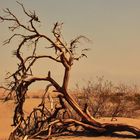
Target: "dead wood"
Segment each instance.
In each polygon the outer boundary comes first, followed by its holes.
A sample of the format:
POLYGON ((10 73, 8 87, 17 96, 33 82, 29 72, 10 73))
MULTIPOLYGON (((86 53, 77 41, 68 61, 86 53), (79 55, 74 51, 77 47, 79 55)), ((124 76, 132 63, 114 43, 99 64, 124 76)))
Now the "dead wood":
POLYGON ((18 33, 13 34, 10 38, 5 41, 4 44, 9 44, 14 37, 22 39, 20 43, 17 47, 16 51, 13 53, 19 61, 17 69, 13 74, 11 74, 7 77, 10 81, 8 89, 10 90, 9 94, 15 96, 16 105, 13 118, 13 126, 15 126, 15 130, 10 134, 9 140, 13 140, 15 136, 21 137, 24 139, 38 137, 42 137, 47 139, 54 134, 58 134, 66 132, 72 132, 76 131, 78 134, 79 130, 77 128, 81 126, 83 131, 87 131, 94 135, 103 135, 107 134, 109 135, 115 132, 127 131, 131 133, 140 138, 140 129, 135 127, 123 124, 112 124, 106 123, 102 124, 96 121, 92 116, 88 110, 88 106, 86 104, 84 111, 81 108, 71 95, 68 93, 68 89, 70 74, 71 69, 75 61, 77 61, 83 57, 88 57, 85 53, 88 49, 81 49, 81 52, 78 56, 75 52, 80 48, 76 45, 78 44, 80 39, 86 39, 86 41, 90 41, 86 37, 82 36, 79 36, 68 44, 64 40, 62 34, 62 23, 56 22, 52 31, 53 39, 44 34, 40 33, 37 29, 35 25, 40 23, 39 19, 35 12, 28 12, 21 3, 17 2, 21 7, 25 15, 30 19, 28 25, 24 25, 9 9, 4 10, 4 13, 8 16, 0 16, 0 20, 3 22, 8 21, 13 23, 13 26, 10 26, 9 29, 14 32, 15 30, 22 29, 29 33, 28 35, 25 35, 18 33), (38 107, 33 110, 26 119, 23 109, 24 104, 28 90, 32 84, 40 81, 45 81, 50 83, 51 85, 48 85, 44 94, 42 98, 42 101, 38 107), (33 72, 32 68, 35 63, 41 59, 48 59, 62 65, 64 69, 64 76, 62 76, 62 85, 57 82, 52 76, 50 71, 48 69, 48 75, 45 77, 37 77, 33 72), (57 105, 52 102, 53 98, 50 98, 51 109, 47 108, 45 104, 46 94, 51 86, 52 86, 58 94, 57 100, 58 104, 57 105), (38 55, 37 49, 38 43, 41 39, 45 40, 50 46, 45 49, 53 49, 54 51, 52 55, 42 54, 44 55, 38 55), (25 52, 23 51, 28 45, 28 43, 32 43, 34 47, 33 48, 32 52, 29 56, 25 57, 21 54, 25 52), (78 114, 80 119, 78 120, 71 118, 76 114, 78 114), (75 112, 73 115, 69 108, 72 108, 75 112), (74 130, 70 128, 74 126, 74 130), (67 119, 65 114, 69 117, 67 119), (69 106, 65 105, 69 103, 69 106))

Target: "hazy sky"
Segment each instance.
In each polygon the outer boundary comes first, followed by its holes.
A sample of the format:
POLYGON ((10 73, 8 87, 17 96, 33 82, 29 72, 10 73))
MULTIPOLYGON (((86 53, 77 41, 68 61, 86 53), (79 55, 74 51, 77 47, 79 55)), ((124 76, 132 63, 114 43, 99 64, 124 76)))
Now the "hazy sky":
MULTIPOLYGON (((42 22, 41 27, 43 32, 51 30, 52 26, 56 21, 60 21, 64 22, 64 36, 68 42, 75 37, 82 34, 90 38, 93 42, 92 44, 88 44, 84 43, 85 47, 90 47, 91 51, 88 54, 88 59, 83 59, 80 63, 76 63, 76 64, 73 68, 71 76, 71 86, 80 81, 94 80, 96 76, 104 76, 105 78, 114 82, 122 82, 130 84, 136 84, 140 85, 140 25, 140 0, 68 0, 20 0, 24 3, 25 7, 31 10, 36 10, 36 12, 39 16, 42 22)), ((13 49, 12 46, 6 47, 0 47, 0 81, 3 82, 4 74, 9 71, 13 71, 17 63, 11 53, 13 49)), ((0 0, 0 14, 2 14, 2 9, 7 7, 13 10, 20 19, 24 21, 24 17, 20 10, 20 8, 14 0, 0 0)), ((0 24, 0 45, 2 45, 2 41, 9 36, 7 28, 8 24, 0 24)), ((59 72, 59 67, 56 67, 54 73, 60 82, 62 77, 61 72, 59 72)), ((40 73, 46 68, 46 66, 42 66, 40 73)), ((52 69, 54 68, 52 65, 52 69)))

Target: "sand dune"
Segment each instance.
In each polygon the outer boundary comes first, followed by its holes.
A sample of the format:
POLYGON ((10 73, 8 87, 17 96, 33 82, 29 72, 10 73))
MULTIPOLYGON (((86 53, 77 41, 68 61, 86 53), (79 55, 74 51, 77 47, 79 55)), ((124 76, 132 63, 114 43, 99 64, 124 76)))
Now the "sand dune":
MULTIPOLYGON (((3 103, 1 100, 0 102, 0 140, 7 140, 10 132, 12 129, 12 125, 11 127, 12 122, 12 118, 14 109, 14 101, 10 101, 3 103)), ((124 138, 125 137, 107 137, 103 136, 99 137, 93 137, 95 138, 88 136, 62 136, 58 137, 54 137, 53 140, 94 140, 119 140, 124 139, 124 138)), ((117 121, 113 121, 113 123, 124 123, 135 126, 140 128, 140 119, 124 118, 117 118, 117 121)), ((32 110, 33 106, 37 106, 41 100, 39 99, 28 99, 25 103, 24 109, 27 114, 32 110)), ((111 122, 112 123, 110 118, 102 118, 98 119, 99 122, 103 122, 103 123, 107 122, 111 122)), ((125 140, 130 140, 130 138, 126 138, 125 139, 125 140)), ((135 138, 131 138, 133 140, 135 140, 135 138)))
POLYGON ((14 104, 13 106, 13 101, 5 102, 4 104, 1 100, 0 102, 0 140, 6 140, 9 134, 12 129, 11 125, 12 123, 13 110, 14 104))

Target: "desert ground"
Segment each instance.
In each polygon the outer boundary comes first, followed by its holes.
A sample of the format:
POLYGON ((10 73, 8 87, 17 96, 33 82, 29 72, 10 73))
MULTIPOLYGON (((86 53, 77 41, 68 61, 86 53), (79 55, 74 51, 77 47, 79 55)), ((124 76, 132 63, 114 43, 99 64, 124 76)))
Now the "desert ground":
MULTIPOLYGON (((12 119, 14 107, 14 101, 12 100, 6 101, 8 102, 2 102, 4 101, 0 100, 0 140, 7 140, 11 130, 13 129, 11 125, 12 123, 12 119)), ((91 139, 98 140, 119 140, 123 139, 128 140, 134 140, 137 138, 128 138, 129 136, 126 138, 126 137, 122 135, 123 136, 111 136, 113 137, 105 136, 96 137, 90 136, 83 136, 80 135, 76 136, 61 136, 52 138, 52 140, 93 140, 91 139)), ((140 128, 140 120, 139 118, 135 119, 129 118, 117 118, 117 121, 113 121, 113 123, 124 123, 135 126, 140 128)), ((41 99, 37 98, 29 98, 25 103, 24 109, 27 114, 32 110, 33 106, 35 106, 34 107, 38 105, 41 99)), ((103 122, 111 122, 111 119, 109 118, 99 118, 98 121, 103 122)), ((128 132, 127 134, 129 135, 128 132)))

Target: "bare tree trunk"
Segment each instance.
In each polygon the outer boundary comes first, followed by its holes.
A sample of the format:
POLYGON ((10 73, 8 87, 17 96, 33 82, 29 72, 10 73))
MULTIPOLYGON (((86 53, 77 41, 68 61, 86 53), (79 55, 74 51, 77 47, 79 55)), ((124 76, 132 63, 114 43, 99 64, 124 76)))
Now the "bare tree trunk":
POLYGON ((84 112, 73 98, 67 91, 68 85, 70 74, 70 69, 65 68, 65 73, 63 81, 62 94, 63 92, 64 97, 66 100, 71 106, 79 115, 79 117, 80 115, 82 119, 86 122, 95 126, 99 126, 100 124, 97 122, 91 117, 84 112))

